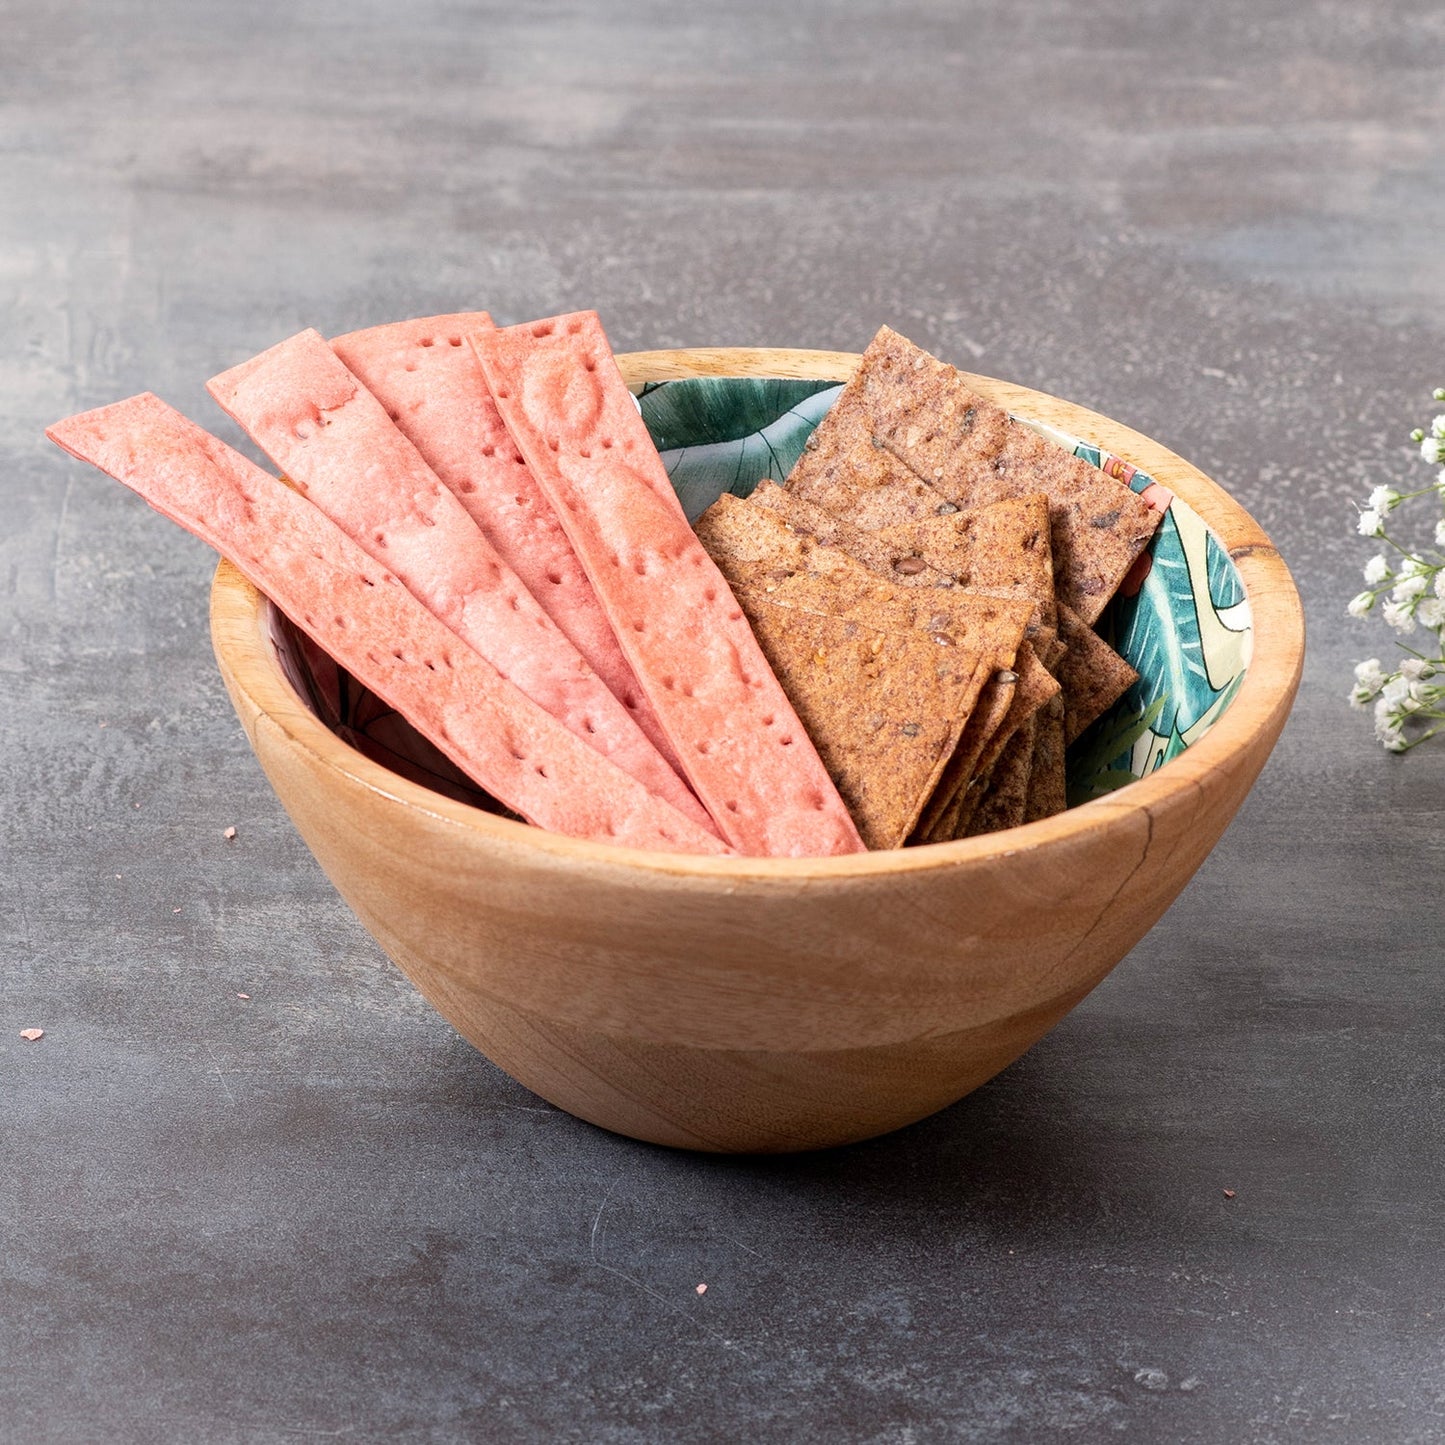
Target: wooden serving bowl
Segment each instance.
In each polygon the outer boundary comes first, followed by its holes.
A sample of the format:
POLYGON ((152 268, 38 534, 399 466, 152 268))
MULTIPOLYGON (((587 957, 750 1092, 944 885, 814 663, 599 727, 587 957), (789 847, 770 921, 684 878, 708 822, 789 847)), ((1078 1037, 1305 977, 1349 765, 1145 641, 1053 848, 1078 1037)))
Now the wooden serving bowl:
MULTIPOLYGON (((1153 441, 1103 417, 1049 396, 978 376, 971 384, 1001 405, 1129 458, 1199 514, 1233 561, 1253 617, 1253 656, 1235 696, 1204 737, 1147 777, 1056 817, 986 837, 894 851, 818 859, 703 858, 628 850, 557 836, 445 797, 368 760, 329 731, 290 685, 278 662, 268 602, 225 562, 216 572, 211 602, 213 644, 228 691, 264 772, 323 869, 387 954, 450 1023, 497 1065, 556 1106, 613 1131, 668 1145, 715 1151, 787 1151, 836 1145, 893 1130, 952 1103, 1011 1063, 1086 995, 1161 916, 1223 833, 1281 733, 1304 658, 1302 609, 1285 565, 1260 527, 1217 484, 1153 441)), ((618 359, 628 383, 698 375, 847 378, 859 359, 846 354, 756 349, 638 353, 618 359)))

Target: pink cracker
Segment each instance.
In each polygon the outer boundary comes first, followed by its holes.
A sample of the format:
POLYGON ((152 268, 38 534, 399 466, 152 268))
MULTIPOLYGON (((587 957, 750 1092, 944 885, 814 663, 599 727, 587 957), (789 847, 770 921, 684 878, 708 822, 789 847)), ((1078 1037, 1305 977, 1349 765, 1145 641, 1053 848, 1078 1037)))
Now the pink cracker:
POLYGON ((624 707, 499 556, 460 503, 442 484, 380 405, 315 331, 308 329, 207 384, 213 396, 303 492, 366 552, 390 569, 439 618, 541 707, 665 800, 707 827, 707 814, 624 707))
POLYGON ((654 446, 619 373, 594 313, 472 335, 498 409, 564 525, 630 660, 697 792, 729 843, 748 854, 806 856, 863 851, 857 828, 721 574, 688 525, 654 446))
POLYGON ((414 319, 357 331, 330 341, 333 351, 390 414, 391 419, 474 520, 494 548, 666 757, 671 747, 636 680, 562 526, 514 444, 492 400, 475 353, 465 337, 494 323, 485 311, 414 319))
POLYGON ((634 847, 711 854, 728 851, 723 844, 588 746, 510 683, 305 499, 148 393, 61 421, 46 432, 57 444, 133 489, 153 507, 220 551, 305 632, 506 806, 551 832, 634 847))

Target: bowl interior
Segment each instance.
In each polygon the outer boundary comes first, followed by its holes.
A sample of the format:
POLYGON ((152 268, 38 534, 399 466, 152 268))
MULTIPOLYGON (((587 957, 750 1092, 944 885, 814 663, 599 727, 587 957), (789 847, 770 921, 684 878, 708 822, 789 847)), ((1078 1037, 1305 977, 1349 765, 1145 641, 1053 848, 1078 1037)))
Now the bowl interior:
MULTIPOLYGON (((1143 494, 1165 515, 1152 543, 1097 624, 1098 631, 1140 672, 1139 683, 1075 742, 1067 755, 1070 803, 1085 802, 1148 775, 1198 742, 1221 717, 1243 681, 1252 650, 1252 618, 1241 577, 1225 550, 1194 509, 1126 460, 1052 426, 1021 416, 1017 419, 1143 494)), ((724 492, 746 496, 761 478, 785 479, 812 431, 842 390, 834 380, 694 376, 639 386, 637 403, 689 517, 694 519, 724 492)), ((410 780, 491 812, 513 816, 268 604, 271 633, 282 669, 299 696, 333 733, 372 759, 410 780)))

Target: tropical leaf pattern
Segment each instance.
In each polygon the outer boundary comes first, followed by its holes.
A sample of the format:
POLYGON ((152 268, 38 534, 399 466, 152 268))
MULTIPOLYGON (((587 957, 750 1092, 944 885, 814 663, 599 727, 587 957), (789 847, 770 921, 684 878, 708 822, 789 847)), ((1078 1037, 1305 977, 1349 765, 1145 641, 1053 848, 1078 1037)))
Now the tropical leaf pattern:
MULTIPOLYGON (((1123 483, 1165 511, 1148 552, 1097 624, 1102 635, 1140 672, 1140 681, 1075 743, 1069 754, 1070 803, 1104 795, 1153 771, 1200 739, 1233 700, 1249 662, 1253 633, 1249 605, 1233 562, 1197 514, 1125 460, 1048 425, 1018 419, 1123 483)), ((637 403, 690 520, 727 492, 746 497, 761 478, 785 479, 811 433, 842 389, 836 382, 771 378, 691 378, 646 385, 638 393, 637 403)), ((362 687, 279 614, 272 633, 285 671, 298 692, 333 732, 390 769, 450 796, 495 811, 503 811, 390 708, 362 687)))
POLYGON ((725 492, 746 497, 763 478, 784 479, 797 461, 806 440, 836 398, 841 386, 833 382, 768 378, 705 378, 684 379, 647 386, 639 394, 639 407, 690 521, 694 520, 725 492))
POLYGON ((1252 648, 1252 622, 1242 583, 1231 559, 1198 514, 1128 462, 1051 426, 1022 419, 1035 430, 1130 486, 1138 494, 1155 490, 1153 499, 1167 508, 1148 551, 1149 567, 1141 582, 1128 580, 1098 623, 1102 635, 1138 670, 1141 680, 1077 741, 1069 754, 1070 803, 1083 801, 1152 772, 1203 736, 1231 702, 1247 668, 1252 648))

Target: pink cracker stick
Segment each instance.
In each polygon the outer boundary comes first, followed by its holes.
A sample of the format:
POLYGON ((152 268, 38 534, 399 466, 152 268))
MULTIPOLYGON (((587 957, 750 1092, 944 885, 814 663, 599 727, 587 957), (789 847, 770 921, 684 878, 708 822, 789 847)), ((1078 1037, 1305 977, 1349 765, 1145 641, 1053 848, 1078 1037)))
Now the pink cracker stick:
POLYGON ((513 328, 475 332, 471 337, 499 410, 541 487, 549 496, 692 784, 730 844, 749 855, 813 856, 864 850, 853 821, 724 579, 688 525, 651 440, 622 381, 595 316, 589 313, 513 328))
POLYGON ((374 397, 353 376, 317 332, 308 329, 208 383, 212 395, 302 491, 356 543, 395 574, 441 620, 531 698, 589 744, 703 826, 711 826, 702 807, 615 696, 498 555, 459 502, 441 483, 374 397))
POLYGON ((448 490, 454 494, 496 550, 614 694, 622 700, 651 741, 673 763, 670 746, 625 657, 562 526, 514 444, 492 400, 473 349, 463 340, 469 332, 493 327, 487 312, 473 312, 416 319, 369 328, 333 339, 330 345, 345 365, 379 401, 448 490))
POLYGON ((64 420, 46 431, 51 440, 134 490, 156 509, 220 551, 315 641, 507 807, 553 832, 627 846, 707 854, 729 851, 718 840, 598 754, 504 678, 309 502, 149 393, 64 420))

